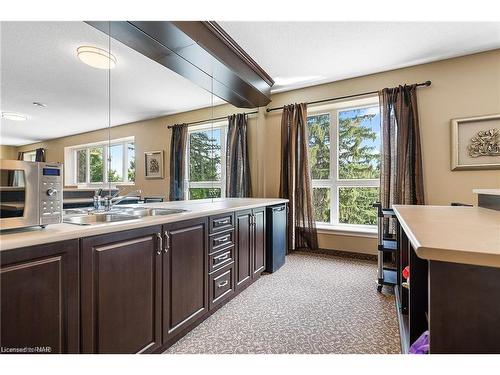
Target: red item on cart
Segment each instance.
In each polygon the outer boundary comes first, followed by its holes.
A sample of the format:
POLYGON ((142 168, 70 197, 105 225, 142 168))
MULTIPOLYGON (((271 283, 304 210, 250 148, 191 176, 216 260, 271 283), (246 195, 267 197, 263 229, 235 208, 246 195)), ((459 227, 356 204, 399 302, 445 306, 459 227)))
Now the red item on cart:
POLYGON ((402 274, 402 276, 406 279, 408 279, 410 275, 409 266, 407 266, 403 269, 402 274))

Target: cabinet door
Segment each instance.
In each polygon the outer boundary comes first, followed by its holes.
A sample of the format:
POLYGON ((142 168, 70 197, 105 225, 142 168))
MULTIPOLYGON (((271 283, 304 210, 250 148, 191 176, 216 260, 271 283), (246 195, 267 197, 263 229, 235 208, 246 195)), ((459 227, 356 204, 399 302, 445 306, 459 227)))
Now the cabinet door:
POLYGON ((251 281, 252 277, 253 237, 253 231, 251 223, 252 221, 252 214, 251 209, 247 211, 241 211, 236 213, 235 224, 236 222, 236 241, 235 254, 236 270, 235 274, 236 286, 235 285, 236 290, 240 290, 247 286, 251 281))
POLYGON ((266 249, 265 232, 265 208, 259 208, 253 210, 254 219, 253 220, 253 256, 252 275, 254 278, 260 276, 265 267, 265 253, 266 249))
POLYGON ((82 239, 82 348, 84 353, 137 353, 153 351, 161 345, 161 258, 162 250, 160 246, 161 226, 156 226, 82 239))
POLYGON ((200 218, 177 223, 168 224, 164 226, 166 252, 163 257, 163 342, 166 342, 192 325, 208 311, 208 218, 200 218))
POLYGON ((1 287, 0 301, 1 309, 1 327, 0 340, 3 351, 18 348, 27 348, 25 353, 79 353, 79 251, 78 240, 71 240, 62 242, 5 251, 1 255, 0 281, 1 287))

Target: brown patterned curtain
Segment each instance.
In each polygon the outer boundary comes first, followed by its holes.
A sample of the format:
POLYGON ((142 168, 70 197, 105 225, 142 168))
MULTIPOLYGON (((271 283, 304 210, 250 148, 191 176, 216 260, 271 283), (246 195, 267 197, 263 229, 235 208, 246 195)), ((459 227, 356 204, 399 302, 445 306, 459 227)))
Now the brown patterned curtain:
MULTIPOLYGON (((422 161, 416 89, 417 85, 406 85, 393 88, 385 88, 379 92, 379 98, 381 119, 382 145, 380 185, 380 200, 383 208, 389 208, 394 204, 425 205, 424 196, 422 161)), ((389 228, 386 222, 386 230, 389 228)))
POLYGON ((173 201, 184 200, 184 183, 186 171, 185 165, 186 147, 188 127, 187 124, 177 124, 172 127, 172 131, 170 151, 170 187, 169 200, 173 201))
POLYGON ((226 197, 249 197, 252 195, 250 170, 247 141, 247 114, 235 114, 228 117, 227 149, 226 150, 226 197))
POLYGON ((288 237, 289 251, 297 249, 318 249, 318 244, 312 200, 312 192, 310 168, 308 161, 307 107, 305 103, 284 106, 281 122, 281 165, 280 188, 280 197, 289 199, 288 228, 288 237))

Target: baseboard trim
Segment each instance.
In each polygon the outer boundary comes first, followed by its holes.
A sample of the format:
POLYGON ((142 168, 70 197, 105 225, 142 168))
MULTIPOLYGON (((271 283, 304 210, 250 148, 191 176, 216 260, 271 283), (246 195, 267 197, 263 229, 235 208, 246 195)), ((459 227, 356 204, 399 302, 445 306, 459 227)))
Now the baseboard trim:
POLYGON ((326 255, 337 257, 350 258, 354 259, 372 261, 377 262, 377 256, 372 254, 368 254, 355 252, 338 250, 330 249, 299 249, 294 252, 310 253, 326 255))

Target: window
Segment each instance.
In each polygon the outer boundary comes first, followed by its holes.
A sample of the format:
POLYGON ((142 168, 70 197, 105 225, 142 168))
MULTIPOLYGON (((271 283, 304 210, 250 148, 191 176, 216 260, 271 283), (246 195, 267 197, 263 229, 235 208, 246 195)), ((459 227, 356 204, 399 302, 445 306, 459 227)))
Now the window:
POLYGON ((227 122, 220 123, 208 124, 189 128, 188 135, 187 180, 185 184, 186 188, 185 196, 189 199, 219 198, 225 196, 225 160, 223 151, 225 147, 227 128, 227 122))
POLYGON ((65 185, 94 186, 103 185, 106 181, 115 184, 133 184, 135 181, 135 150, 133 138, 126 138, 128 139, 114 140, 110 144, 103 142, 97 143, 65 148, 65 185))
POLYGON ((26 161, 30 161, 34 162, 36 159, 36 151, 28 151, 23 153, 23 160, 26 161))
POLYGON ((380 158, 380 119, 378 103, 375 99, 364 99, 310 114, 307 119, 309 138, 309 160, 311 167, 313 194, 313 202, 317 222, 329 225, 354 226, 359 229, 368 228, 376 224, 376 211, 371 204, 378 201, 379 193, 380 158))

